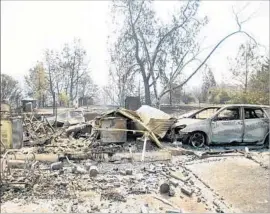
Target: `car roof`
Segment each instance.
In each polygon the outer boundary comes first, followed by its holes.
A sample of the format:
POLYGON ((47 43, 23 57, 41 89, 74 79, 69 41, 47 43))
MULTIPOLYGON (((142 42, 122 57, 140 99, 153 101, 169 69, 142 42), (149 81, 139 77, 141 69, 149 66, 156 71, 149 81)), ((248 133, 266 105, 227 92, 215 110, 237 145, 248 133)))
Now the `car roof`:
POLYGON ((216 108, 231 107, 257 107, 266 108, 270 108, 270 106, 264 105, 247 104, 246 104, 226 104, 222 105, 216 105, 205 107, 206 108, 216 108))
POLYGON ((270 108, 270 106, 264 105, 249 104, 233 104, 229 105, 224 105, 227 107, 231 107, 229 106, 236 107, 257 107, 266 108, 270 108))

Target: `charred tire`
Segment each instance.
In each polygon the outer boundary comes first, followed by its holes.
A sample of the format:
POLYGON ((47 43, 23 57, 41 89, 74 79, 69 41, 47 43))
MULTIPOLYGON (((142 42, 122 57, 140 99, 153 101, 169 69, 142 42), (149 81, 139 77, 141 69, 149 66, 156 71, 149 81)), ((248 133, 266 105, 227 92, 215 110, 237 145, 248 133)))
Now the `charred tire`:
POLYGON ((264 144, 265 148, 269 149, 269 134, 268 134, 265 139, 264 144))
POLYGON ((206 143, 206 135, 202 132, 194 132, 190 134, 189 140, 189 144, 196 148, 200 148, 203 147, 206 143))

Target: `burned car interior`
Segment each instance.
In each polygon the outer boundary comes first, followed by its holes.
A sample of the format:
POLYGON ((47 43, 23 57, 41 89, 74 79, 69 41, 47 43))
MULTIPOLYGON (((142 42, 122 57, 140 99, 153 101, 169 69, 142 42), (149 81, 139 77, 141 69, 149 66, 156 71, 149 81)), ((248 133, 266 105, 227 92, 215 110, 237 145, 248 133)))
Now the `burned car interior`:
POLYGON ((214 118, 215 122, 217 120, 221 121, 219 120, 226 120, 224 121, 231 120, 239 120, 240 118, 240 109, 238 108, 230 108, 226 109, 222 111, 215 117, 214 118))
POLYGON ((262 118, 267 118, 267 117, 263 110, 259 108, 245 108, 244 111, 245 115, 245 119, 249 119, 262 118))

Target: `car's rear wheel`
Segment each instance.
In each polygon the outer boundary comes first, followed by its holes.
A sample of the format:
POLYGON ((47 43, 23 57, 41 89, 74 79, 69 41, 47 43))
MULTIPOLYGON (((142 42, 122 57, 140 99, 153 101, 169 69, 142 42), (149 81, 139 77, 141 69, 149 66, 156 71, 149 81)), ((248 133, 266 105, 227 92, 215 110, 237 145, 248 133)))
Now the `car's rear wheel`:
POLYGON ((189 143, 194 147, 196 148, 200 148, 204 146, 206 143, 206 138, 204 133, 200 132, 195 132, 191 134, 189 139, 189 143))

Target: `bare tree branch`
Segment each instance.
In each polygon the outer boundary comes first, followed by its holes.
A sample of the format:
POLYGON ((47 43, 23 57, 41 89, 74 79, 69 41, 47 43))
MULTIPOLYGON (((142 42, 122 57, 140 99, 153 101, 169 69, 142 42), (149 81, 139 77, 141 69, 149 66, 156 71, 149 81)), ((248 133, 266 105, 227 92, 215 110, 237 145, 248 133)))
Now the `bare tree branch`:
POLYGON ((240 9, 237 13, 239 14, 247 8, 250 4, 250 2, 248 2, 241 8, 243 9, 240 9))
POLYGON ((228 35, 219 41, 212 50, 202 62, 188 78, 179 85, 176 86, 171 89, 163 90, 164 91, 160 94, 159 99, 171 90, 175 90, 175 89, 183 87, 183 85, 184 85, 194 76, 207 61, 210 57, 221 44, 226 40, 236 34, 240 33, 244 34, 250 38, 250 39, 254 41, 255 44, 257 44, 256 40, 249 34, 246 32, 241 30, 241 22, 239 21, 238 14, 234 12, 234 10, 233 9, 234 16, 235 14, 235 19, 239 27, 240 28, 236 31, 228 35))
POLYGON ((241 30, 241 23, 240 22, 237 14, 234 10, 233 5, 232 7, 232 11, 235 17, 235 19, 239 29, 240 32, 241 30))
POLYGON ((131 5, 130 7, 131 2, 129 0, 128 9, 129 9, 130 23, 132 29, 133 37, 135 41, 135 46, 136 50, 135 55, 136 59, 140 66, 141 70, 142 73, 145 79, 146 79, 145 69, 143 65, 143 63, 140 57, 139 56, 139 43, 137 35, 135 30, 135 26, 133 25, 133 21, 131 9, 131 5))
POLYGON ((149 83, 150 88, 158 79, 160 75, 159 72, 158 74, 154 81, 150 84, 149 83))
POLYGON ((157 55, 158 52, 160 47, 165 39, 172 33, 176 30, 184 26, 185 23, 187 22, 188 18, 185 13, 187 10, 190 3, 190 2, 189 0, 183 12, 183 14, 185 18, 183 22, 182 23, 182 24, 175 26, 170 30, 162 37, 161 38, 157 44, 157 45, 154 52, 151 63, 153 65, 155 62, 157 55))
POLYGON ((136 19, 135 20, 133 24, 134 26, 136 24, 140 16, 143 6, 143 5, 145 1, 143 0, 141 4, 139 12, 136 19))
POLYGON ((258 11, 258 10, 255 11, 251 14, 244 20, 240 21, 239 18, 240 13, 250 4, 249 2, 241 9, 239 10, 241 11, 235 12, 233 5, 232 7, 232 11, 235 17, 236 22, 239 28, 240 31, 241 29, 243 24, 249 21, 250 19, 255 17, 255 16, 258 11))
POLYGON ((147 47, 145 39, 142 32, 141 31, 140 29, 139 33, 140 31, 140 35, 142 39, 143 43, 146 53, 149 64, 149 68, 151 66, 150 63, 151 63, 149 51, 147 47))

